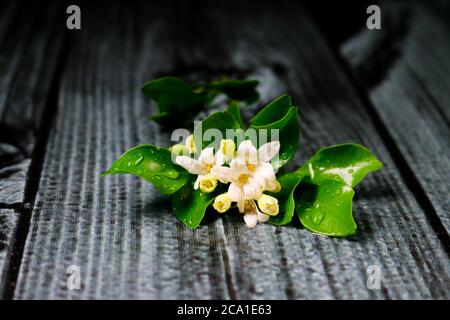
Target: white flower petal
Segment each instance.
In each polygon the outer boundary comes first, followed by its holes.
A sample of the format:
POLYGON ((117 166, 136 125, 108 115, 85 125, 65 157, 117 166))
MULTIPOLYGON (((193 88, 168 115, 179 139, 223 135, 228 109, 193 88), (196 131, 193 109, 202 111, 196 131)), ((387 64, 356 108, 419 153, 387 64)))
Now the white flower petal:
POLYGON ((253 164, 257 164, 258 162, 258 152, 251 142, 251 140, 245 140, 239 145, 237 153, 237 157, 242 161, 246 163, 253 164))
POLYGON ((214 149, 211 147, 209 147, 202 150, 198 159, 199 162, 205 165, 213 165, 215 162, 214 149))
POLYGON ((215 156, 215 164, 219 166, 222 166, 226 161, 226 155, 225 155, 220 151, 218 151, 215 156))
POLYGON ((230 164, 230 169, 232 170, 234 178, 240 175, 241 174, 245 174, 249 173, 249 171, 245 163, 239 159, 233 159, 230 164))
POLYGON ((242 199, 241 201, 237 202, 238 209, 240 213, 244 213, 245 205, 245 201, 242 199))
POLYGON ((229 186, 228 192, 227 193, 232 202, 242 202, 244 199, 244 194, 243 190, 239 185, 235 183, 231 183, 229 186))
POLYGON ((197 190, 199 186, 200 181, 203 177, 205 175, 201 174, 199 175, 198 176, 194 184, 194 189, 197 190))
POLYGON ((258 209, 257 216, 259 221, 262 222, 267 222, 269 220, 270 216, 261 212, 258 209))
POLYGON ((270 161, 273 157, 279 153, 280 147, 280 142, 278 141, 275 141, 264 144, 258 150, 258 157, 259 162, 266 162, 270 161))
POLYGON ((177 156, 175 160, 177 164, 184 168, 185 169, 192 174, 197 174, 206 173, 206 167, 199 162, 199 161, 194 159, 187 156, 177 156))
POLYGON ((263 186, 259 184, 257 180, 253 178, 249 178, 248 183, 245 184, 243 188, 244 194, 244 199, 248 200, 249 199, 258 199, 261 195, 263 191, 263 186))
POLYGON ((210 174, 215 178, 220 181, 224 183, 230 182, 232 180, 233 176, 233 172, 230 168, 222 166, 213 166, 210 171, 210 174))
POLYGON ((255 181, 261 185, 263 189, 266 189, 266 179, 262 176, 254 174, 253 176, 252 176, 255 181))
POLYGON ((266 162, 267 163, 260 163, 256 168, 254 174, 255 176, 259 176, 269 180, 275 180, 276 178, 274 170, 272 165, 271 164, 266 162))
POLYGON ((258 221, 258 216, 256 212, 252 212, 250 213, 245 213, 244 216, 244 220, 246 224, 249 228, 253 228, 257 225, 258 221))

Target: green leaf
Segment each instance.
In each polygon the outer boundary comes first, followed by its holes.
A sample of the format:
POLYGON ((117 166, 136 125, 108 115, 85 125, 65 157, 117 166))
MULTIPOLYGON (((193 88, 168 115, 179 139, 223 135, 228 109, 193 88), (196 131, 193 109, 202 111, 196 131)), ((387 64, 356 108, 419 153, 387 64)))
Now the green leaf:
POLYGON ((293 107, 290 96, 286 95, 282 95, 264 108, 253 118, 250 120, 251 128, 258 130, 264 129, 268 130, 268 141, 277 140, 271 137, 271 129, 279 129, 279 139, 281 145, 279 155, 279 161, 274 164, 275 169, 282 167, 293 158, 298 148, 299 138, 299 126, 297 116, 298 112, 297 107, 293 107))
POLYGON ((270 222, 277 225, 284 225, 290 223, 293 217, 295 208, 294 192, 297 187, 304 177, 301 173, 293 172, 282 175, 278 178, 278 182, 279 182, 281 186, 281 190, 277 193, 270 194, 278 199, 279 207, 279 214, 270 218, 270 222))
POLYGON ((284 117, 288 111, 292 108, 292 103, 291 98, 288 94, 284 94, 274 100, 266 106, 260 111, 249 121, 252 126, 264 126, 278 121, 284 117))
POLYGON ((132 174, 141 178, 151 183, 162 193, 169 195, 174 193, 187 184, 190 178, 190 174, 180 167, 172 162, 171 154, 168 150, 152 145, 140 145, 129 150, 118 159, 113 164, 107 171, 100 174, 103 176, 110 174, 132 174))
POLYGON ((184 223, 188 228, 194 229, 198 227, 204 217, 207 207, 211 204, 215 197, 219 193, 218 189, 211 193, 203 193, 198 189, 194 190, 192 183, 189 183, 180 190, 173 195, 173 209, 178 220, 184 223))
POLYGON ((160 122, 164 120, 168 120, 178 122, 173 116, 177 112, 182 111, 188 114, 199 111, 206 103, 210 98, 207 93, 201 90, 197 90, 196 86, 190 85, 178 78, 172 77, 165 77, 147 82, 142 85, 141 90, 146 97, 156 102, 158 106, 158 113, 151 118, 154 120, 160 122))
POLYGON ((143 84, 141 90, 146 97, 156 102, 158 107, 158 112, 150 118, 164 125, 173 126, 190 121, 192 117, 200 111, 208 106, 219 93, 223 93, 233 100, 245 101, 247 103, 257 100, 258 96, 256 89, 258 82, 257 80, 235 80, 219 81, 208 84, 189 84, 178 78, 174 77, 163 77, 143 84), (180 111, 182 115, 180 118, 180 111))
POLYGON ((245 128, 245 125, 241 115, 240 105, 239 102, 235 101, 231 101, 231 102, 228 108, 227 109, 228 112, 233 115, 239 124, 241 128, 245 128))
POLYGON ((354 234, 357 228, 352 216, 352 201, 354 193, 353 187, 357 184, 370 172, 380 169, 384 165, 366 148, 357 144, 341 144, 320 149, 308 162, 291 174, 303 177, 301 184, 297 188, 297 213, 301 222, 307 229, 324 235, 342 237, 354 234))
POLYGON ((235 100, 244 101, 248 103, 254 102, 259 98, 259 94, 256 90, 259 81, 255 80, 226 80, 222 81, 217 81, 210 84, 208 88, 219 91, 227 95, 230 99, 235 100))
POLYGON ((361 145, 355 144, 342 144, 321 148, 310 160, 301 167, 300 171, 304 174, 310 176, 312 182, 319 185, 325 180, 334 180, 342 182, 352 187, 358 184, 368 173, 380 169, 384 165, 368 149, 361 145))
POLYGON ((344 183, 332 180, 323 180, 321 185, 303 184, 299 185, 299 192, 300 196, 297 200, 297 213, 302 224, 308 229, 313 232, 328 236, 343 237, 352 235, 356 232, 357 228, 356 224, 352 216, 352 201, 354 193, 353 189, 344 183))
POLYGON ((194 140, 198 151, 212 144, 217 151, 221 140, 226 138, 226 133, 227 129, 232 130, 241 129, 241 126, 236 118, 231 113, 227 111, 221 112, 216 112, 210 115, 201 121, 194 129, 194 140), (217 133, 218 136, 209 137, 209 133, 217 133), (214 132, 215 130, 207 131, 211 129, 219 130, 214 132))

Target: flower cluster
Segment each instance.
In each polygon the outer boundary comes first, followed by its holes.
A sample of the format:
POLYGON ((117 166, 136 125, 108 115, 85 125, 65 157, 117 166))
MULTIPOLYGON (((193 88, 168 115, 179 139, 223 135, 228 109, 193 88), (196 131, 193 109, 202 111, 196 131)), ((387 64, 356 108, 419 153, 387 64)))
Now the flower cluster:
MULTIPOLYGON (((250 140, 243 141, 237 148, 232 139, 222 139, 219 150, 215 153, 212 147, 204 148, 197 159, 184 155, 176 156, 176 163, 192 174, 198 175, 193 188, 198 189, 207 194, 215 190, 218 183, 229 184, 228 191, 215 197, 213 206, 216 211, 223 213, 229 210, 234 202, 237 206, 239 212, 243 214, 244 220, 248 227, 255 227, 258 222, 265 222, 272 216, 277 216, 279 212, 278 199, 264 193, 265 191, 276 192, 280 191, 280 185, 277 181, 273 166, 270 162, 280 151, 280 141, 269 142, 256 149, 250 140)), ((186 141, 185 149, 194 153, 193 136, 190 136, 186 141)))
MULTIPOLYGON (((368 173, 380 169, 383 165, 371 151, 359 144, 347 143, 321 148, 308 160, 293 171, 275 175, 275 170, 282 168, 293 159, 299 146, 300 129, 298 119, 298 110, 289 95, 284 94, 270 102, 247 121, 242 117, 241 108, 258 100, 257 80, 228 80, 205 83, 189 84, 175 77, 165 77, 144 83, 142 90, 146 97, 156 102, 158 113, 152 116, 153 120, 166 127, 189 121, 202 109, 207 109, 218 94, 227 95, 229 104, 225 110, 213 112, 194 125, 194 132, 220 140, 220 145, 211 148, 194 141, 194 135, 190 135, 183 144, 175 144, 169 150, 152 144, 145 144, 134 147, 127 151, 101 175, 120 174, 132 174, 150 183, 162 193, 171 197, 173 212, 177 219, 192 230, 200 226, 210 205, 219 213, 227 212, 232 206, 237 207, 247 225, 253 228, 260 222, 266 222, 279 226, 289 224, 295 219, 308 230, 325 236, 342 237, 354 235, 357 227, 352 215, 352 202, 355 187, 368 173), (219 137, 229 137, 229 129, 237 140, 243 137, 271 137, 272 142, 255 144, 250 140, 236 141, 219 137)), ((180 132, 173 131, 172 137, 179 137, 180 132)))

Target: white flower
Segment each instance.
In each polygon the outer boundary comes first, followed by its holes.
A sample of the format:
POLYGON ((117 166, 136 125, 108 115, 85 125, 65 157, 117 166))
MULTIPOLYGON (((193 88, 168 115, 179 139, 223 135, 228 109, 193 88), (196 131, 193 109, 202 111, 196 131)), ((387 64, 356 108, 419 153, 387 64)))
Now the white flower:
POLYGON ((275 190, 277 187, 275 174, 272 165, 268 162, 279 152, 280 146, 278 141, 265 144, 258 149, 257 151, 250 140, 246 140, 239 145, 237 152, 236 158, 231 161, 230 167, 218 166, 214 166, 211 170, 212 175, 221 181, 231 182, 227 193, 229 197, 233 202, 237 202, 238 207, 240 212, 243 214, 246 200, 259 199, 264 190, 275 190))
POLYGON ((200 185, 214 185, 214 187, 202 188, 202 192, 212 192, 217 184, 217 181, 213 181, 218 178, 212 173, 212 168, 217 167, 223 165, 223 159, 215 156, 213 148, 206 148, 201 151, 201 153, 198 159, 194 159, 190 157, 186 156, 177 156, 175 160, 177 164, 181 166, 186 169, 189 173, 193 174, 198 175, 197 179, 194 185, 194 189, 198 189, 200 185), (202 180, 205 180, 205 184, 201 184, 202 180))
POLYGON ((233 159, 230 164, 230 167, 216 166, 211 169, 211 173, 221 181, 231 182, 227 193, 232 202, 236 202, 241 213, 245 212, 244 211, 245 200, 258 198, 264 190, 262 185, 254 178, 252 176, 250 171, 245 164, 239 159, 233 159))
POLYGON ((258 222, 265 222, 269 219, 269 215, 265 214, 261 212, 260 211, 254 200, 247 200, 245 201, 244 212, 244 220, 246 224, 249 228, 254 228, 258 222))
POLYGON ((273 167, 269 161, 276 155, 277 155, 280 149, 280 145, 279 140, 262 145, 257 151, 250 140, 246 140, 239 145, 237 152, 237 158, 244 162, 255 179, 263 185, 264 190, 272 191, 277 189, 275 173, 273 167))

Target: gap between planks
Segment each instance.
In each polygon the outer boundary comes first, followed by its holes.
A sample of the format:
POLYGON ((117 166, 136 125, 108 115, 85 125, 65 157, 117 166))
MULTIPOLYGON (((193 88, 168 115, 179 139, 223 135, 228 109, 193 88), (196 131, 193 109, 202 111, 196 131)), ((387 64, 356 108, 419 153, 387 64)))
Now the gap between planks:
POLYGON ((62 44, 59 52, 57 65, 53 76, 52 77, 50 89, 46 101, 37 136, 36 142, 32 153, 30 166, 27 175, 25 186, 24 199, 24 203, 0 204, 0 208, 10 208, 19 214, 17 225, 10 244, 11 248, 11 254, 7 258, 5 264, 5 272, 3 289, 0 293, 0 299, 9 300, 13 298, 21 263, 26 240, 28 235, 35 200, 37 193, 48 140, 53 123, 58 109, 57 107, 60 85, 68 55, 72 37, 71 31, 66 31, 63 35, 62 44))
POLYGON ((349 82, 353 87, 358 98, 359 98, 381 139, 384 143, 395 164, 396 168, 405 184, 409 190, 413 195, 420 206, 429 222, 439 239, 442 243, 448 256, 450 257, 450 237, 437 212, 411 167, 399 148, 392 135, 378 113, 374 105, 370 100, 366 89, 360 84, 348 63, 342 56, 338 49, 330 43, 330 41, 322 27, 310 12, 308 13, 311 19, 322 33, 331 52, 347 78, 349 82))

